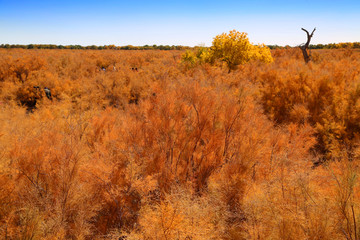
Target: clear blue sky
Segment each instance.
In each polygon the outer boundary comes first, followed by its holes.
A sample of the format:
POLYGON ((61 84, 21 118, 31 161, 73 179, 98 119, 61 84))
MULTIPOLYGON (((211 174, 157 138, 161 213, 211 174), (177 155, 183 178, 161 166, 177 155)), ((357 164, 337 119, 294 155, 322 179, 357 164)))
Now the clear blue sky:
POLYGON ((353 42, 360 41, 360 0, 273 0, 269 1, 261 0, 236 1, 230 0, 181 0, 154 0, 150 1, 140 0, 127 1, 121 0, 77 0, 48 1, 28 0, 0 0, 0 44, 52 44, 106 45, 113 44, 118 46, 129 45, 185 45, 192 46, 203 44, 209 47, 215 35, 235 29, 239 31, 248 33, 251 42, 294 46, 306 41, 306 36, 301 27, 311 30, 317 27, 312 43, 353 42))

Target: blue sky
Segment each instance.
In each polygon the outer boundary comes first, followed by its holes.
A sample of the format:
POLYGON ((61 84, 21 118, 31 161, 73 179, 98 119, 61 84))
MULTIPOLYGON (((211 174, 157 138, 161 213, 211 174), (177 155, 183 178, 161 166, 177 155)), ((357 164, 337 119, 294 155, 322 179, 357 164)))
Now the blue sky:
POLYGON ((68 45, 72 44, 89 45, 106 45, 113 44, 118 46, 129 45, 183 45, 192 46, 203 44, 210 46, 213 38, 218 34, 235 29, 242 32, 247 32, 251 42, 294 46, 305 42, 306 36, 301 27, 311 30, 317 28, 311 43, 360 42, 360 0, 274 0, 270 1, 260 0, 237 1, 229 0, 210 0, 206 1, 174 0, 149 1, 141 0, 128 1, 102 0, 97 1, 93 0, 34 1, 0 0, 0 44, 57 44, 68 45))

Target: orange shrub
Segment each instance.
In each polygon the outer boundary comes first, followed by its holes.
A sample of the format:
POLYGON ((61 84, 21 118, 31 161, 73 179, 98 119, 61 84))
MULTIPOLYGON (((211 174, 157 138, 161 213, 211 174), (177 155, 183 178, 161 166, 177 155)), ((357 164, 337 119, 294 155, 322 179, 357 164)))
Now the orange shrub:
POLYGON ((6 239, 136 239, 356 239, 360 238, 358 169, 359 151, 359 88, 360 72, 359 52, 354 50, 326 50, 312 51, 314 61, 304 65, 299 49, 273 50, 274 62, 269 64, 253 61, 229 73, 226 68, 205 63, 188 68, 181 63, 182 51, 62 50, 32 50, 0 49, 0 185, 0 237, 6 239), (44 86, 51 90, 52 101, 45 96, 44 86))

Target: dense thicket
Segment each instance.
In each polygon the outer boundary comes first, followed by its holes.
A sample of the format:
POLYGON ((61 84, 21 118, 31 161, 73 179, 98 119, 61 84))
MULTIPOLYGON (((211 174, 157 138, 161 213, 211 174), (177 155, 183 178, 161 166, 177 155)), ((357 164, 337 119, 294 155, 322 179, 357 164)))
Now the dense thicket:
POLYGON ((212 65, 201 61, 193 66, 181 61, 182 51, 104 51, 0 49, 0 236, 4 239, 120 239, 200 239, 360 239, 360 191, 357 177, 359 173, 360 95, 360 52, 353 50, 312 50, 312 61, 305 66, 299 49, 279 49, 271 51, 275 62, 268 64, 252 61, 229 73, 222 62, 212 65), (51 89, 52 100, 45 96, 44 87, 51 89))

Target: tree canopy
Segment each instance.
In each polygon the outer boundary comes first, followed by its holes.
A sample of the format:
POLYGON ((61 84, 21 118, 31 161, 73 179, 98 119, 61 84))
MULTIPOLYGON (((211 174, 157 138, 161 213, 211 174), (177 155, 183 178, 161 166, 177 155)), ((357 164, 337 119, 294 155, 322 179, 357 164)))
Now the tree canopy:
POLYGON ((211 50, 211 54, 213 58, 218 59, 225 62, 230 71, 235 69, 238 65, 243 64, 252 60, 259 60, 264 62, 269 63, 273 61, 270 50, 268 47, 263 44, 259 45, 255 45, 251 44, 246 33, 233 30, 228 33, 224 33, 216 36, 213 40, 211 50))

